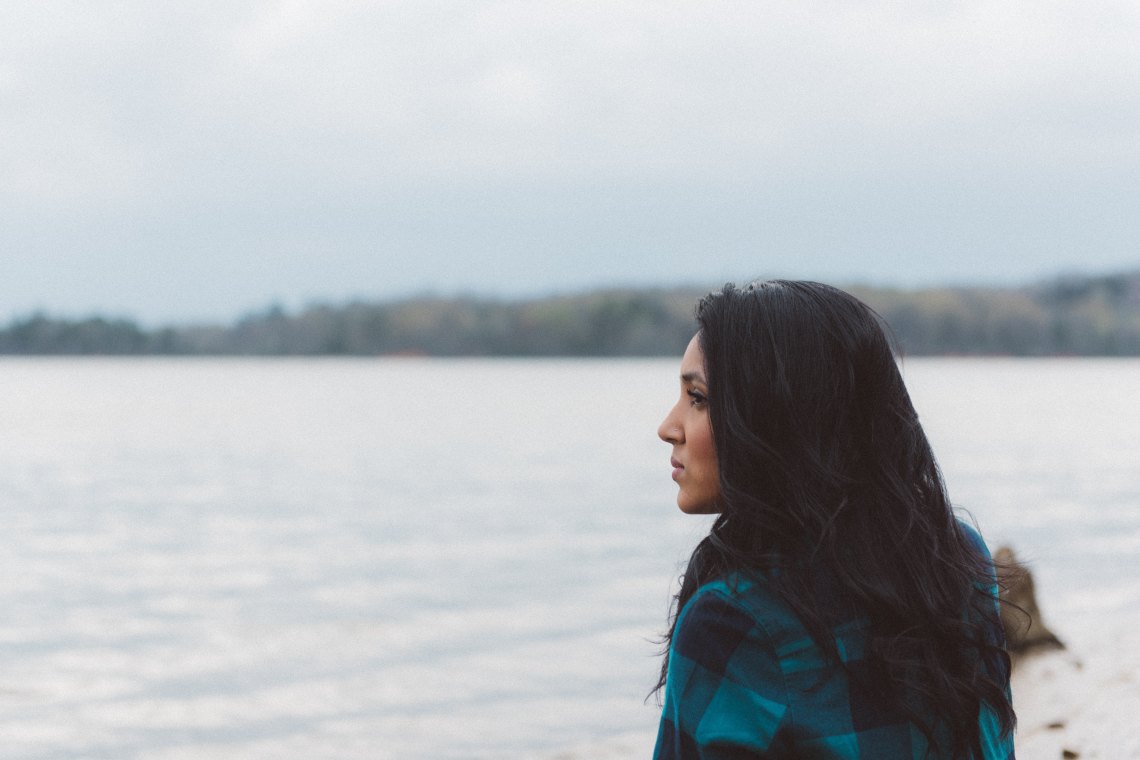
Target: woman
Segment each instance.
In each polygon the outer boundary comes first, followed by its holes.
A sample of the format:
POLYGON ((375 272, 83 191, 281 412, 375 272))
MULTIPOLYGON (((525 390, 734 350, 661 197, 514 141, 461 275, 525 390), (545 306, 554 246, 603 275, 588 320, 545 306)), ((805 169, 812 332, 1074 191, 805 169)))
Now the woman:
POLYGON ((898 370, 890 344, 875 312, 849 294, 815 282, 770 281, 738 289, 730 285, 700 301, 697 331, 682 359, 680 398, 657 432, 673 448, 672 465, 682 512, 717 514, 709 535, 692 552, 677 596, 660 682, 666 693, 655 758, 1012 758, 1014 717, 1009 694, 1009 665, 997 613, 992 563, 978 534, 954 518, 941 476, 898 370))

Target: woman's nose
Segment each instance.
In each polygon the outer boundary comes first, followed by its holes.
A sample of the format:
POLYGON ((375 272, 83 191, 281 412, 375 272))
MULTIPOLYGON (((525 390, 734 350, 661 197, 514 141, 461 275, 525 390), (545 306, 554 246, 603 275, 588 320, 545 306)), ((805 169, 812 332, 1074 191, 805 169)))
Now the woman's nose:
POLYGON ((682 434, 681 427, 675 419, 675 408, 666 417, 660 425, 657 431, 658 435, 665 443, 676 444, 682 442, 682 434))

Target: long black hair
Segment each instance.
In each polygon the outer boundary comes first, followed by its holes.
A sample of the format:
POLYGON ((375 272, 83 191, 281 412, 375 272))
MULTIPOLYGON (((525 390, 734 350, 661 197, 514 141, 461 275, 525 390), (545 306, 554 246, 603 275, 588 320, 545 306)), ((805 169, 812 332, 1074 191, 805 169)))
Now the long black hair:
MULTIPOLYGON (((929 745, 957 757, 980 756, 979 712, 985 702, 1007 734, 1016 721, 1006 690, 1009 669, 994 597, 992 570, 954 516, 940 472, 900 374, 887 329, 871 308, 847 293, 819 283, 769 280, 738 289, 730 284, 700 301, 697 314, 721 491, 720 513, 689 559, 675 600, 666 644, 672 640, 679 612, 701 584, 737 573, 780 568, 769 576, 777 592, 797 613, 818 645, 842 668, 831 631, 837 611, 819 600, 820 578, 870 621, 869 665, 898 709, 926 735, 929 745)), ((665 685, 668 662, 667 648, 657 689, 665 685)))

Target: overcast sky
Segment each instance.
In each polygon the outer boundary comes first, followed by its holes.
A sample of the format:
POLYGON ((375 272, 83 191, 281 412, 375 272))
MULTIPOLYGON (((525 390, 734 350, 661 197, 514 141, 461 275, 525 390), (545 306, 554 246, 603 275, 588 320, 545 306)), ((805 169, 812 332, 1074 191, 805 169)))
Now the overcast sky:
POLYGON ((1022 282, 1065 272, 1103 272, 1140 267, 1140 5, 1133 0, 967 0, 963 2, 802 0, 545 2, 293 0, 101 3, 5 0, 0 13, 0 318, 41 309, 67 316, 99 311, 147 321, 226 319, 276 301, 289 306, 426 292, 532 295, 614 284, 716 283, 772 275, 890 284, 1022 282))

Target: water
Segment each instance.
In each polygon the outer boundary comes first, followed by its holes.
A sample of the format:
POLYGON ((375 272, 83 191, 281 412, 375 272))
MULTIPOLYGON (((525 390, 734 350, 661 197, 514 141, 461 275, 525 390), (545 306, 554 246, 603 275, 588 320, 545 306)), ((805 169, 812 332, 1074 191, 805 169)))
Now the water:
MULTIPOLYGON (((653 433, 675 394, 677 360, 8 360, 0 361, 0 499, 6 515, 0 550, 0 747, 12 758, 545 758, 582 743, 622 734, 651 744, 658 708, 642 701, 655 679, 657 644, 678 566, 708 523, 676 512, 666 446, 653 433)), ((904 371, 956 502, 971 509, 991 543, 1009 542, 1035 563, 1046 614, 1059 633, 1088 644, 1136 623, 1140 599, 1140 473, 1136 466, 1140 362, 1100 360, 954 360, 908 360, 904 371)))

